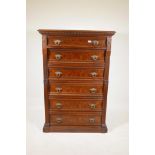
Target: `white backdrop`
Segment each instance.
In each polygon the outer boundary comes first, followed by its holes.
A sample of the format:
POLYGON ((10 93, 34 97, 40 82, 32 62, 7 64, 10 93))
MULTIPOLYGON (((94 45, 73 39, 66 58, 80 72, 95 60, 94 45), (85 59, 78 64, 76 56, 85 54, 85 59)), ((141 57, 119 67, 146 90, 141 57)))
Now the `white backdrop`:
POLYGON ((85 155, 89 153, 91 155, 97 154, 98 155, 102 154, 115 155, 128 155, 128 1, 126 0, 49 0, 27 0, 27 151, 28 155, 35 155, 33 154, 42 155, 51 155, 52 153, 58 155, 70 155, 74 154, 79 155, 85 155), (108 30, 113 30, 117 33, 113 36, 112 45, 112 49, 110 69, 109 84, 107 115, 107 124, 109 131, 107 134, 87 134, 55 133, 50 133, 46 134, 42 132, 42 129, 44 121, 44 110, 43 87, 43 76, 41 35, 36 31, 39 29, 75 29, 108 30))

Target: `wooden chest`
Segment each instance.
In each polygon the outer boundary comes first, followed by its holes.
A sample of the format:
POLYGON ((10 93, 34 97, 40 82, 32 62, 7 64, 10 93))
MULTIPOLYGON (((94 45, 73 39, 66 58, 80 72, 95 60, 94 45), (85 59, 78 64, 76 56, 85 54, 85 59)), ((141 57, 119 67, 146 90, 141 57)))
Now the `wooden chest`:
POLYGON ((44 74, 44 87, 45 109, 45 124, 43 128, 43 132, 107 132, 107 128, 105 119, 106 115, 107 98, 108 84, 109 64, 111 49, 111 39, 115 32, 113 31, 99 31, 77 30, 49 30, 41 29, 37 31, 39 31, 42 35, 43 62, 44 74))

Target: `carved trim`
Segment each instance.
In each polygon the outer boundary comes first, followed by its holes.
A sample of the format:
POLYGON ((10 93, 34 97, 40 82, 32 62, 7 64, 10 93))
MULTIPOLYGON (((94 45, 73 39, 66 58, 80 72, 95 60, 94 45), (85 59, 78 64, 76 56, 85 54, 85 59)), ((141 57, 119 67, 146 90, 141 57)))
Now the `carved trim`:
POLYGON ((107 41, 107 45, 108 47, 111 46, 111 38, 108 38, 107 41))
POLYGON ((72 36, 79 36, 86 35, 84 36, 98 35, 107 36, 111 36, 115 34, 115 31, 101 31, 85 30, 56 30, 42 29, 37 30, 40 32, 38 33, 49 35, 62 35, 69 36, 67 35, 72 36))
POLYGON ((108 36, 107 39, 107 51, 111 51, 111 42, 112 38, 108 36))

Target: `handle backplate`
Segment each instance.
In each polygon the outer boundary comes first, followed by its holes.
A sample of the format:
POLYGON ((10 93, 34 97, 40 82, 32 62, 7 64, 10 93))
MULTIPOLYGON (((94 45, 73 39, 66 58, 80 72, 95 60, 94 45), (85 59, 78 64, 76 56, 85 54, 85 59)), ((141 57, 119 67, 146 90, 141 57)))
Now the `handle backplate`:
POLYGON ((98 46, 99 45, 99 41, 97 40, 88 40, 88 43, 92 44, 94 46, 98 46))
POLYGON ((60 54, 56 54, 55 57, 56 60, 60 60, 62 57, 62 55, 60 54))
POLYGON ((60 103, 56 103, 56 105, 57 109, 58 109, 62 108, 62 104, 60 103))
POLYGON ((96 88, 91 88, 90 91, 90 93, 96 93, 97 89, 96 91, 96 88))
POLYGON ((56 118, 56 122, 58 123, 62 123, 62 118, 56 118))
POLYGON ((92 60, 96 61, 98 58, 98 56, 96 55, 92 55, 91 58, 92 60))
POLYGON ((55 88, 55 89, 57 93, 60 93, 62 90, 62 88, 58 87, 55 88))
POLYGON ((54 44, 58 46, 60 45, 62 41, 60 40, 54 40, 54 44))
POLYGON ((90 73, 92 77, 96 77, 97 75, 97 73, 96 72, 92 72, 90 73))
POLYGON ((96 109, 96 104, 91 104, 89 105, 91 109, 96 109))
POLYGON ((91 123, 95 123, 95 118, 90 118, 89 121, 91 123))
POLYGON ((60 78, 62 76, 62 72, 58 71, 55 72, 56 76, 56 77, 60 78))

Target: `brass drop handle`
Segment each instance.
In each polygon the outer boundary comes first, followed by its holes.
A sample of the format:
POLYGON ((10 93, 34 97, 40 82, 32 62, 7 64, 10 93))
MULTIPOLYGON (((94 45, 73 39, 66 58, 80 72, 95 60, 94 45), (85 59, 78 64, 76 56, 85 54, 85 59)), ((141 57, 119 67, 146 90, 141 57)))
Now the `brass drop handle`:
POLYGON ((92 77, 96 77, 97 75, 97 73, 96 72, 92 72, 90 73, 92 77))
POLYGON ((56 103, 56 105, 57 109, 58 109, 62 108, 62 104, 60 103, 56 103))
POLYGON ((95 118, 90 118, 89 121, 91 123, 95 123, 95 118))
POLYGON ((56 77, 60 78, 62 74, 62 72, 58 71, 55 72, 56 76, 56 77))
POLYGON ((97 40, 88 40, 88 43, 93 44, 91 45, 95 46, 99 45, 99 41, 97 40))
POLYGON ((91 88, 90 91, 92 93, 96 93, 97 89, 96 91, 96 88, 91 88))
POLYGON ((57 87, 55 88, 58 94, 59 93, 62 91, 62 88, 57 87))
POLYGON ((56 60, 60 60, 62 57, 62 55, 60 54, 56 54, 55 56, 56 60))
POLYGON ((92 55, 91 58, 92 60, 96 61, 98 58, 98 56, 96 55, 92 55))
POLYGON ((60 40, 54 40, 54 44, 58 46, 60 45, 62 41, 60 40))
POLYGON ((92 109, 96 109, 96 105, 94 104, 90 104, 90 108, 92 109))
POLYGON ((58 123, 62 123, 62 118, 56 118, 56 122, 58 123))

